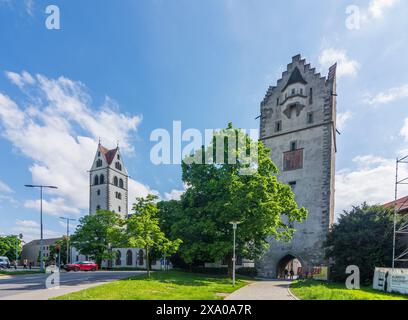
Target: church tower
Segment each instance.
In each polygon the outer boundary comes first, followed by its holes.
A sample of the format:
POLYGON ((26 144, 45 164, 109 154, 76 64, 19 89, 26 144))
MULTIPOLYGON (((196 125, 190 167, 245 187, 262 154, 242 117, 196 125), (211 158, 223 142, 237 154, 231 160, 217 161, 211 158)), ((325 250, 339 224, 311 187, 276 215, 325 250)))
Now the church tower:
POLYGON ((291 186, 295 194, 298 205, 306 208, 309 213, 307 220, 300 224, 295 224, 296 233, 290 243, 279 242, 270 238, 270 249, 261 261, 256 264, 261 275, 272 277, 276 277, 286 269, 294 268, 295 273, 299 264, 306 269, 327 264, 324 257, 323 243, 334 219, 334 193, 336 142, 336 65, 331 67, 327 78, 322 76, 298 55, 293 57, 291 62, 275 86, 270 87, 261 105, 260 132, 260 139, 271 152, 271 158, 279 170, 278 180, 291 186))
POLYGON ((114 149, 110 150, 104 147, 99 143, 92 167, 90 171, 90 214, 94 214, 99 210, 107 210, 118 213, 124 217, 127 217, 128 213, 128 174, 124 164, 118 147, 114 149))

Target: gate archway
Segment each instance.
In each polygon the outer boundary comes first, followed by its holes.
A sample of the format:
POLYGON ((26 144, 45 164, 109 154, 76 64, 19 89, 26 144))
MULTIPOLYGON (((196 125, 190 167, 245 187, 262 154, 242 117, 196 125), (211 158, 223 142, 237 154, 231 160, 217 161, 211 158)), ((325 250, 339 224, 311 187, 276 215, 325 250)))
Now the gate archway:
POLYGON ((291 277, 292 270, 293 272, 293 278, 297 278, 298 274, 298 271, 302 268, 302 264, 301 259, 291 254, 287 254, 280 259, 277 266, 277 277, 280 279, 290 279, 291 277))

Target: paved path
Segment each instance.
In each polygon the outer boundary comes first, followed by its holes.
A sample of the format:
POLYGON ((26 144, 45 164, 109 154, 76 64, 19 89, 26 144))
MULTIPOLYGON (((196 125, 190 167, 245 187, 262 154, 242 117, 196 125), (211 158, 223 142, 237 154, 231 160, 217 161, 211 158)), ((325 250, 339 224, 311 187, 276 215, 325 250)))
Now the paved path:
POLYGON ((261 281, 253 283, 234 292, 225 299, 228 300, 298 300, 290 294, 289 289, 290 281, 277 281, 261 281))
POLYGON ((146 272, 142 271, 115 271, 113 272, 101 271, 95 272, 73 272, 67 273, 63 271, 60 275, 60 288, 47 289, 45 284, 46 280, 49 275, 41 274, 20 275, 0 277, 0 300, 47 300, 54 297, 81 290, 109 282, 126 278, 136 275, 140 275, 146 272))

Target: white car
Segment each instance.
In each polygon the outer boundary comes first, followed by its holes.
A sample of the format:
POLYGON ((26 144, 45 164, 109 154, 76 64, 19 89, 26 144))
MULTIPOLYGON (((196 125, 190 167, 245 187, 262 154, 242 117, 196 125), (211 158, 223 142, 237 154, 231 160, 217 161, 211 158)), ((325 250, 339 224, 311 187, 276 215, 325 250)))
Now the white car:
POLYGON ((10 262, 8 258, 9 257, 1 256, 0 257, 0 269, 9 268, 10 268, 10 262))

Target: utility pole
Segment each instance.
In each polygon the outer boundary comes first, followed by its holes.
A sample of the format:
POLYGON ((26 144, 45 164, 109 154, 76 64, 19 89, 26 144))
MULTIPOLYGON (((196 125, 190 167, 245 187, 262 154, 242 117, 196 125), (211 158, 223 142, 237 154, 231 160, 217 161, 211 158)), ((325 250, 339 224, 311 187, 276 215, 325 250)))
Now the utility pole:
POLYGON ((34 185, 25 185, 25 187, 32 188, 39 188, 40 190, 40 226, 41 230, 40 249, 40 268, 41 272, 44 272, 44 253, 43 234, 43 190, 44 188, 53 189, 58 189, 58 187, 54 186, 34 185))
POLYGON ((242 223, 243 222, 231 221, 230 224, 232 224, 233 228, 233 260, 232 258, 233 264, 233 285, 235 288, 235 284, 236 280, 235 278, 236 260, 236 233, 237 225, 242 223))
POLYGON ((69 248, 69 237, 70 233, 69 231, 70 221, 76 221, 76 219, 72 219, 64 217, 60 217, 60 219, 61 219, 65 221, 66 221, 67 225, 67 240, 66 238, 67 244, 67 265, 69 262, 70 258, 69 251, 70 253, 69 248))

